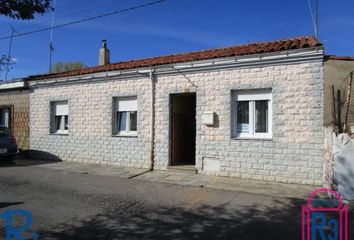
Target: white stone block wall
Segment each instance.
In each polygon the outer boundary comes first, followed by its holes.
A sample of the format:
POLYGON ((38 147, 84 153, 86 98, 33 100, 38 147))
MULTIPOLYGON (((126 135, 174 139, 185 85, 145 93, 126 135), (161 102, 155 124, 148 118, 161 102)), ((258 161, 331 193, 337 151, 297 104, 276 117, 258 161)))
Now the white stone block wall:
POLYGON ((140 79, 121 80, 96 83, 75 84, 53 87, 37 88, 30 96, 31 111, 30 118, 30 127, 31 149, 43 151, 54 155, 63 160, 70 161, 109 164, 120 166, 142 168, 148 168, 150 165, 149 153, 150 107, 151 102, 150 93, 150 81, 146 78, 138 78, 140 79), (123 97, 126 96, 137 96, 138 106, 138 137, 120 137, 112 136, 112 106, 114 97, 123 97), (50 134, 50 101, 68 100, 69 108, 69 134, 65 136, 50 134))
POLYGON ((322 61, 317 62, 263 67, 258 67, 173 75, 159 77, 156 92, 156 126, 155 159, 157 167, 163 169, 167 167, 169 156, 169 94, 185 92, 185 91, 196 92, 197 102, 196 166, 199 171, 208 174, 203 168, 203 159, 218 159, 220 162, 219 173, 210 173, 215 175, 293 183, 322 185, 323 181, 324 132, 323 123, 323 70, 322 61), (273 140, 240 140, 231 138, 231 90, 258 89, 260 88, 271 88, 273 97, 273 140), (205 111, 213 111, 217 114, 218 122, 217 127, 209 127, 202 124, 202 116, 205 111))
MULTIPOLYGON (((280 182, 321 185, 323 181, 324 130, 323 123, 323 64, 321 60, 294 64, 218 70, 190 73, 180 73, 156 76, 155 129, 155 169, 166 169, 170 159, 170 93, 196 92, 197 108, 196 167, 200 173, 280 182), (273 96, 273 140, 240 140, 231 138, 231 90, 258 89, 271 87, 273 96), (217 115, 217 126, 211 128, 202 124, 202 116, 205 111, 214 111, 217 115), (219 161, 218 170, 209 173, 203 169, 203 159, 219 161)), ((138 79, 120 80, 107 82, 78 84, 35 89, 30 98, 31 104, 31 148, 55 154, 64 160, 114 164, 119 166, 149 168, 150 94, 150 81, 147 76, 138 79), (138 96, 138 137, 134 138, 112 137, 112 96, 138 96), (50 101, 61 100, 69 100, 69 136, 56 136, 49 133, 50 101)))

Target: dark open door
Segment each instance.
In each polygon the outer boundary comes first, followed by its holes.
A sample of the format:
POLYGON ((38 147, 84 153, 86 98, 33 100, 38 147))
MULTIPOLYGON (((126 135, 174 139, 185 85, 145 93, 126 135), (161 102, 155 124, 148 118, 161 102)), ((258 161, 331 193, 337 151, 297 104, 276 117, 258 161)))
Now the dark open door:
POLYGON ((196 135, 196 97, 195 92, 191 94, 179 94, 171 95, 171 150, 171 166, 182 165, 195 165, 195 157, 196 135))

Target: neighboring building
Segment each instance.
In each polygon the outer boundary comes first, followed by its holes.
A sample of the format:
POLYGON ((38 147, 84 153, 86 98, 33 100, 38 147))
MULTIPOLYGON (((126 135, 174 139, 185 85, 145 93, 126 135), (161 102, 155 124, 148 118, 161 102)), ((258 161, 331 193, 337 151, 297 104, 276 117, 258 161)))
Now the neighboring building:
MULTIPOLYGON (((342 124, 344 123, 346 106, 344 104, 346 99, 350 74, 354 69, 354 58, 348 57, 330 56, 326 56, 324 64, 324 71, 325 83, 324 88, 325 102, 325 126, 328 127, 328 126, 332 127, 333 121, 333 99, 332 86, 334 86, 335 94, 335 98, 337 101, 338 91, 339 89, 341 93, 340 96, 340 100, 342 104, 341 115, 341 120, 342 124)), ((354 87, 353 85, 349 111, 349 116, 348 123, 354 125, 354 87)))
POLYGON ((29 150, 29 91, 26 84, 24 80, 16 80, 14 81, 8 81, 0 82, 0 127, 9 129, 16 140, 18 146, 20 150, 29 150))
MULTIPOLYGON (((325 152, 324 157, 325 161, 324 166, 324 183, 326 187, 330 187, 333 182, 333 167, 335 164, 335 160, 334 155, 339 154, 338 150, 340 146, 338 138, 334 136, 334 132, 339 133, 343 133, 345 118, 347 107, 345 103, 348 93, 350 75, 354 69, 354 58, 350 57, 329 56, 325 56, 324 63, 324 107, 325 141, 325 152)), ((354 128, 354 85, 351 94, 351 98, 348 115, 348 125, 349 129, 354 128)), ((338 163, 343 164, 344 159, 338 163)))
POLYGON ((41 75, 29 77, 28 82, 33 89, 30 99, 31 110, 30 115, 31 149, 47 152, 67 161, 101 163, 127 167, 165 169, 177 166, 196 169, 198 173, 282 182, 319 185, 323 183, 324 143, 323 45, 313 37, 302 37, 291 39, 238 46, 109 64, 105 42, 100 52, 100 66, 55 74, 41 75))

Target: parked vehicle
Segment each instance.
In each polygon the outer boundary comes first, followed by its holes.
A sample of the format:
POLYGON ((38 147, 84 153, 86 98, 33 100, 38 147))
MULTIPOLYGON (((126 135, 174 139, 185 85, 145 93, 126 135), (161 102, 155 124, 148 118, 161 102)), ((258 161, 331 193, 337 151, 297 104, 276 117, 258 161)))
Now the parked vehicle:
POLYGON ((4 160, 13 160, 15 157, 17 153, 18 149, 15 139, 11 136, 11 134, 9 130, 5 128, 6 129, 0 129, 0 158, 4 160))

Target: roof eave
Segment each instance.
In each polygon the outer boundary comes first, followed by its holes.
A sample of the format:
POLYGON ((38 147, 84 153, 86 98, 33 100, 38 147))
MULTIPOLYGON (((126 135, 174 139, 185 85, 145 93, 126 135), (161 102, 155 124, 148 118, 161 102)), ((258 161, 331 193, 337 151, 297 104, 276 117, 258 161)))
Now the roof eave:
POLYGON ((38 80, 33 80, 28 83, 31 85, 43 85, 40 83, 49 84, 61 84, 67 82, 83 82, 95 80, 109 80, 113 78, 131 78, 144 77, 149 73, 151 69, 154 69, 155 74, 166 74, 186 72, 194 72, 232 68, 239 68, 280 64, 292 64, 307 61, 323 61, 323 46, 317 47, 284 51, 276 53, 267 53, 241 56, 237 56, 225 58, 219 58, 197 61, 179 63, 145 67, 132 69, 120 70, 105 71, 92 74, 79 75, 59 78, 50 78, 38 80))

